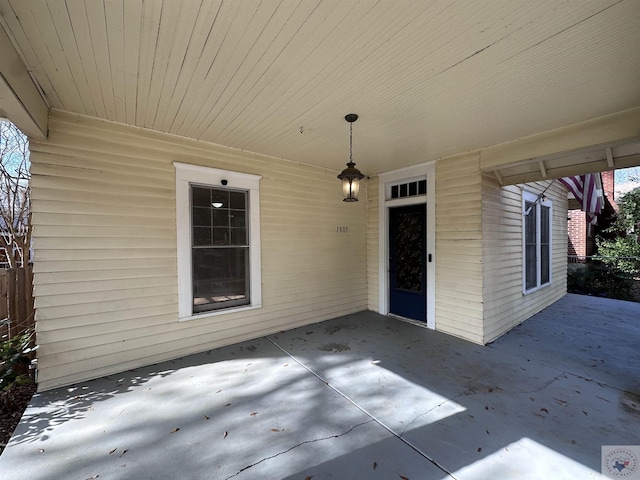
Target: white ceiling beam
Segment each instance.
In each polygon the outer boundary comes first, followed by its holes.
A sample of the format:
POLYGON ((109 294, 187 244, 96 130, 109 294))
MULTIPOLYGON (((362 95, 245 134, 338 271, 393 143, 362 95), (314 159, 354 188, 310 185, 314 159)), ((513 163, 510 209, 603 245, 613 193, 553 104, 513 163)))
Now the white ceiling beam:
POLYGON ((609 147, 605 148, 605 149, 607 161, 608 166, 612 169, 614 169, 614 160, 612 152, 612 149, 609 147))
POLYGON ((481 167, 482 171, 490 171, 536 158, 579 150, 600 145, 609 145, 627 140, 640 139, 640 106, 632 109, 601 117, 562 128, 482 149, 481 167))
POLYGON ((547 171, 544 164, 544 161, 540 160, 539 159, 538 163, 540 170, 541 173, 544 178, 547 178, 547 171))
POLYGON ((33 81, 19 54, 14 47, 2 26, 0 26, 0 80, 0 117, 6 117, 16 125, 27 136, 41 139, 46 138, 48 125, 48 106, 33 81))
POLYGON ((495 170, 494 173, 494 174, 500 185, 503 185, 503 178, 499 170, 495 170))

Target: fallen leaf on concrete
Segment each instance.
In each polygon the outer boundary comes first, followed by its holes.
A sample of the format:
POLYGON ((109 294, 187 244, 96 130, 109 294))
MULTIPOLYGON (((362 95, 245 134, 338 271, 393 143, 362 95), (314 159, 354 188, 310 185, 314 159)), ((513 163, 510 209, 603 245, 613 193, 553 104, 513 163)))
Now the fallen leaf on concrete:
POLYGON ((225 407, 232 405, 230 404, 232 403, 229 403, 225 404, 225 407))
POLYGON ((251 416, 255 416, 259 413, 257 412, 253 412, 249 415, 251 416))
POLYGON ((118 448, 116 448, 112 449, 109 453, 110 455, 114 453, 117 449, 118 448))
POLYGON ((177 427, 173 429, 170 433, 171 434, 175 433, 181 429, 177 427))
POLYGON ((39 449, 38 450, 39 453, 44 453, 45 451, 45 450, 41 448, 39 449))
POLYGON ((312 476, 308 476, 304 479, 306 480, 310 480, 314 477, 312 476))
POLYGON ((377 462, 373 462, 373 469, 374 471, 377 467, 377 462))
POLYGON ((209 420, 211 418, 207 416, 208 415, 203 415, 206 420, 209 420))
POLYGON ((555 399, 558 404, 564 407, 565 406, 566 406, 568 402, 560 399, 555 399))
POLYGON ((407 477, 400 475, 398 476, 403 480, 409 480, 407 477))
POLYGON ((482 449, 480 446, 477 450, 478 454, 479 453, 483 450, 482 449))
POLYGON ((486 434, 488 435, 491 433, 487 430, 486 429, 486 434))
POLYGON ((588 415, 586 411, 582 411, 582 412, 586 417, 588 415))
POLYGON ((219 390, 215 393, 217 394, 223 391, 221 390, 219 390))
POLYGON ((120 459, 124 454, 128 452, 128 451, 126 448, 119 456, 120 459))
POLYGON ((280 432, 284 430, 275 429, 271 429, 272 432, 280 432))
POLYGON ((91 477, 89 477, 85 480, 93 480, 98 478, 100 476, 97 474, 91 477))
POLYGON ((226 438, 228 436, 228 432, 226 431, 225 430, 223 437, 224 438, 226 438))
POLYGON ((548 414, 550 412, 545 408, 544 407, 539 410, 548 414))

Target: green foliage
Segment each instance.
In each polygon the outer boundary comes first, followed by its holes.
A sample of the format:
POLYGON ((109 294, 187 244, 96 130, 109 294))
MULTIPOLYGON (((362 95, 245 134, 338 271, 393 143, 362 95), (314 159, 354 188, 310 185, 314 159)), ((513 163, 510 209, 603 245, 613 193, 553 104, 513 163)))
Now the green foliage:
POLYGON ((586 264, 570 264, 567 274, 567 290, 572 293, 582 294, 626 300, 634 300, 632 291, 633 279, 621 271, 598 262, 594 262, 586 264))
POLYGON ((613 239, 607 239, 600 236, 596 239, 599 254, 595 257, 606 264, 627 274, 634 275, 640 274, 640 187, 624 195, 619 205, 620 209, 616 220, 606 233, 616 235, 613 239))
POLYGON ((21 334, 7 340, 0 342, 0 391, 7 391, 14 385, 20 385, 32 382, 29 376, 30 354, 35 349, 30 347, 35 333, 32 328, 21 334))
POLYGON ((638 243, 637 238, 629 237, 619 237, 609 240, 597 239, 598 249, 598 254, 597 259, 627 274, 636 275, 640 273, 640 243, 638 243))

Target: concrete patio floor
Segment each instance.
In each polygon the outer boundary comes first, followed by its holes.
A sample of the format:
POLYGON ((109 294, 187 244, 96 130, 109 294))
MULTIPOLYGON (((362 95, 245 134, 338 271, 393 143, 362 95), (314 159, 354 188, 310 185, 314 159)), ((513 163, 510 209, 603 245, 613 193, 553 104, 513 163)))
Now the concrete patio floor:
POLYGON ((92 381, 35 395, 0 461, 0 479, 56 479, 376 479, 574 479, 601 478, 601 445, 639 445, 640 437, 640 304, 573 295, 569 295, 485 348, 369 311, 92 381))

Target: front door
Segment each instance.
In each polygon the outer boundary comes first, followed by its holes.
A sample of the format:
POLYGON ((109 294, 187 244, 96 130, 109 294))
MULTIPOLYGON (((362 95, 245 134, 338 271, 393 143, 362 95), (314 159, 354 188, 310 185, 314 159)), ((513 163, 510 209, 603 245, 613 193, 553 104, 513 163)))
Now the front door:
POLYGON ((389 256, 390 313, 403 317, 422 321, 426 321, 426 208, 425 204, 389 208, 389 256))

